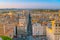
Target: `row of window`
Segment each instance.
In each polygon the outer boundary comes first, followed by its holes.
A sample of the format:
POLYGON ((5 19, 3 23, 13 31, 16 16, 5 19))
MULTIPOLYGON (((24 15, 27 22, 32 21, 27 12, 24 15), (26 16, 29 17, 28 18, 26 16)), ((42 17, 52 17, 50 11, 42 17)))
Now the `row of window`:
POLYGON ((60 24, 56 24, 56 28, 58 25, 60 28, 60 24))

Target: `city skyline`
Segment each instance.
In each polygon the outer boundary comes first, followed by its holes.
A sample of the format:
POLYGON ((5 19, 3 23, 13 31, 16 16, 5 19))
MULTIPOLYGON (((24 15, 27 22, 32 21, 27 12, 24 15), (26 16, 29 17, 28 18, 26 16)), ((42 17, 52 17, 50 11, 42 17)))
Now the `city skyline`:
POLYGON ((40 9, 60 9, 60 0, 28 0, 30 1, 26 0, 0 0, 0 9, 3 8, 24 8, 22 9, 27 8, 40 9))

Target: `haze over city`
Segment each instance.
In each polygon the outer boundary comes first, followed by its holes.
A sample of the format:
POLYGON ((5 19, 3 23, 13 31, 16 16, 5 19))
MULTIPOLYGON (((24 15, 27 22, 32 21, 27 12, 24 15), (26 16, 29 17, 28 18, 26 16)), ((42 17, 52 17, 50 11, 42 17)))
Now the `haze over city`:
POLYGON ((60 9, 60 0, 0 0, 0 9, 3 8, 32 8, 39 9, 37 8, 42 9, 60 9))

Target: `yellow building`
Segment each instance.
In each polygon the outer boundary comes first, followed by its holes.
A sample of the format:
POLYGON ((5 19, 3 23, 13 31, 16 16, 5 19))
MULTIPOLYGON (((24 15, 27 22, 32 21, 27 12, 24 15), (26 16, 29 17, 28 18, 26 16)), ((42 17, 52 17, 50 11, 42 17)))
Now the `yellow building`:
POLYGON ((48 24, 48 27, 46 27, 46 35, 47 35, 47 38, 48 40, 60 40, 60 24, 59 21, 56 21, 54 20, 54 21, 50 21, 50 24, 48 24), (50 25, 51 24, 51 25, 50 25), (50 26, 50 27, 49 27, 50 26))

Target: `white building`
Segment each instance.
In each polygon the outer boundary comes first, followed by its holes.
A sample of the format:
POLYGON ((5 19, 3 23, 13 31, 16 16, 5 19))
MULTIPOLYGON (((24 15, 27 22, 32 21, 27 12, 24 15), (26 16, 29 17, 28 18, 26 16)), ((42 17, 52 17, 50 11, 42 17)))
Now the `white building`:
POLYGON ((46 34, 45 29, 46 28, 39 23, 36 23, 32 25, 33 35, 45 35, 46 34))

